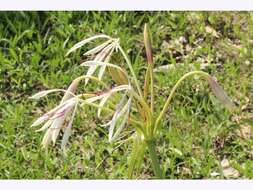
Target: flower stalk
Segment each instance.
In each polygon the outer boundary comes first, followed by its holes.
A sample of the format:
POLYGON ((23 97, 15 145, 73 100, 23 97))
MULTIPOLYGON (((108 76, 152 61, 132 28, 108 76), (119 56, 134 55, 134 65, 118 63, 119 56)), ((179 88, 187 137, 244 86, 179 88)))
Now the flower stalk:
POLYGON ((208 81, 214 93, 219 100, 230 110, 233 111, 235 106, 234 105, 219 85, 217 88, 218 83, 216 83, 212 81, 215 80, 207 73, 202 71, 194 71, 187 73, 177 81, 177 82, 172 89, 169 96, 166 101, 161 112, 160 113, 155 122, 155 126, 154 131, 157 131, 161 120, 165 114, 170 104, 172 99, 174 96, 177 89, 184 80, 194 75, 198 75, 202 77, 208 81), (213 83, 210 84, 210 82, 211 80, 213 83))

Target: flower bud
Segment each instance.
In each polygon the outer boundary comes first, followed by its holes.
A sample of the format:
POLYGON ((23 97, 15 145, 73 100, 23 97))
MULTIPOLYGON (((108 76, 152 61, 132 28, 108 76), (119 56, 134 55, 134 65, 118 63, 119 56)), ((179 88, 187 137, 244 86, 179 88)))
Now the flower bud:
POLYGON ((233 112, 235 110, 235 106, 228 96, 227 95, 226 93, 216 81, 213 77, 209 76, 208 78, 207 76, 207 80, 213 92, 217 98, 229 111, 233 112))
POLYGON ((153 59, 152 50, 151 43, 149 35, 149 31, 148 26, 149 25, 145 24, 144 29, 144 43, 146 51, 146 53, 148 64, 153 64, 153 59))

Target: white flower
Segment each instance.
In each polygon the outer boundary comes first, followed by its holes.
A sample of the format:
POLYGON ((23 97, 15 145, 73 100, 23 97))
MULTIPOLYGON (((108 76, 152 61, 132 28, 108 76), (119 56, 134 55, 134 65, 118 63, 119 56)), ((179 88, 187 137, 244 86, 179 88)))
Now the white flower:
MULTIPOLYGON (((103 62, 108 63, 110 60, 112 53, 118 49, 119 45, 119 39, 115 39, 110 37, 106 35, 101 34, 101 35, 94 36, 86 39, 76 44, 68 51, 66 55, 67 55, 81 47, 90 42, 97 39, 101 38, 106 40, 105 42, 84 53, 84 55, 89 56, 96 57, 91 61, 98 62, 103 62)), ((86 76, 93 76, 99 65, 95 65, 89 65, 89 68, 86 74, 86 76)), ((105 70, 107 66, 106 64, 102 64, 104 65, 100 65, 101 66, 99 70, 98 75, 99 80, 101 80, 104 74, 105 70)), ((89 78, 85 79, 85 84, 87 84, 89 80, 89 78)))
MULTIPOLYGON (((36 120, 32 125, 33 126, 37 126, 45 122, 46 122, 38 131, 43 131, 47 129, 47 132, 46 132, 42 142, 43 147, 47 147, 51 140, 55 143, 58 135, 63 126, 64 120, 65 122, 66 116, 70 113, 74 113, 72 114, 76 113, 72 111, 74 107, 76 107, 78 103, 78 98, 74 97, 75 98, 71 98, 48 112, 36 120)), ((72 125, 72 121, 71 119, 71 123, 72 125)))
POLYGON ((122 91, 126 91, 125 92, 119 103, 117 104, 116 109, 113 116, 111 121, 101 126, 109 126, 109 142, 112 142, 117 139, 120 133, 124 127, 126 123, 129 116, 132 101, 132 97, 129 92, 132 88, 130 85, 121 85, 113 88, 107 91, 102 92, 98 93, 94 96, 83 101, 83 104, 87 103, 89 104, 94 102, 100 100, 98 111, 98 117, 100 116, 102 108, 103 108, 106 102, 114 93, 122 91), (127 101, 127 96, 129 96, 128 100, 127 101))
POLYGON ((109 125, 109 142, 112 142, 116 140, 119 136, 121 132, 126 124, 127 120, 129 117, 130 110, 132 101, 132 97, 130 97, 125 105, 123 103, 125 99, 125 96, 123 100, 123 97, 122 100, 118 105, 116 110, 111 121, 104 126, 109 125))
POLYGON ((38 131, 42 131, 47 130, 42 141, 42 143, 43 147, 47 147, 52 140, 55 145, 55 143, 61 129, 63 128, 63 124, 68 114, 72 113, 72 117, 65 131, 62 143, 62 145, 63 149, 67 142, 75 113, 76 113, 76 109, 78 104, 79 98, 74 94, 78 85, 79 80, 74 80, 71 84, 67 90, 57 89, 43 91, 36 94, 31 97, 31 98, 38 99, 52 92, 62 91, 65 92, 60 104, 43 115, 36 120, 31 126, 37 126, 45 122, 46 122, 38 131), (74 112, 73 110, 74 107, 74 112))

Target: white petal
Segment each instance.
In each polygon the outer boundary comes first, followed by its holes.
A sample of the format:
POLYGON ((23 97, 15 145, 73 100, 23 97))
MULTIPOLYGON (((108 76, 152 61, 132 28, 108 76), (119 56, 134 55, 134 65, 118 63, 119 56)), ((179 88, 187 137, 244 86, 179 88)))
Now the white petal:
POLYGON ((112 92, 116 92, 124 90, 130 90, 131 88, 131 86, 129 85, 121 85, 117 86, 111 89, 112 92))
POLYGON ((130 97, 128 101, 121 111, 116 117, 114 121, 111 125, 109 131, 109 142, 111 142, 115 140, 118 136, 122 130, 125 125, 126 122, 129 115, 131 103, 131 99, 130 97), (121 116, 123 116, 123 120, 121 121, 120 125, 114 134, 113 136, 113 134, 117 120, 120 119, 121 116))
POLYGON ((111 40, 109 40, 100 45, 90 50, 83 54, 84 55, 90 55, 95 54, 102 50, 103 49, 109 44, 113 41, 111 40))
MULTIPOLYGON (((105 71, 106 67, 106 65, 102 65, 104 66, 101 66, 100 71, 99 69, 98 79, 101 80, 105 71)), ((113 47, 110 52, 106 57, 104 61, 105 62, 109 62, 112 54, 115 48, 116 47, 113 47)))
POLYGON ((127 112, 126 115, 125 113, 122 121, 120 125, 117 129, 113 136, 110 138, 109 137, 109 142, 111 142, 115 141, 118 137, 120 133, 123 129, 126 123, 128 116, 129 116, 127 112))
POLYGON ((85 102, 89 103, 92 103, 107 96, 109 96, 108 98, 114 93, 120 91, 126 90, 132 88, 128 85, 121 85, 116 87, 115 87, 110 90, 110 91, 102 93, 101 95, 94 96, 85 100, 84 99, 84 104, 85 102))
POLYGON ((110 142, 113 135, 113 134, 115 127, 116 124, 118 120, 125 111, 125 105, 122 109, 123 104, 125 100, 126 94, 121 100, 121 101, 117 106, 116 110, 110 123, 109 132, 109 142, 110 142))
POLYGON ((46 122, 40 129, 36 130, 36 132, 39 132, 45 130, 51 125, 53 121, 51 120, 50 120, 46 122))
POLYGON ((87 102, 88 103, 92 103, 107 96, 108 96, 108 93, 103 93, 103 94, 89 98, 84 101, 84 103, 87 102))
MULTIPOLYGON (((111 43, 110 45, 105 48, 99 53, 97 55, 94 60, 95 61, 99 61, 99 62, 103 61, 106 57, 111 48, 113 47, 111 43)), ((88 76, 92 76, 93 74, 96 70, 99 65, 93 65, 95 64, 91 65, 87 73, 85 74, 88 76)), ((88 83, 89 79, 88 77, 86 80, 85 78, 85 86, 88 83)))
MULTIPOLYGON (((67 112, 64 112, 64 114, 62 116, 55 119, 54 120, 50 128, 52 131, 52 140, 55 145, 55 143, 57 138, 62 127, 62 126, 67 114, 67 112)), ((73 98, 71 98, 75 100, 67 102, 69 103, 69 105, 73 106, 73 103, 76 103, 76 105, 78 100, 73 98)), ((72 109, 67 109, 70 110, 72 109)))
POLYGON ((50 142, 51 142, 52 138, 52 131, 49 129, 48 129, 45 134, 43 138, 42 143, 43 147, 47 147, 50 142))
MULTIPOLYGON (((103 107, 106 102, 110 96, 105 96, 105 98, 104 96, 99 104, 100 107, 103 107)), ((98 119, 100 117, 102 109, 100 108, 98 108, 98 119)))
POLYGON ((101 126, 105 127, 110 126, 110 125, 112 122, 112 120, 110 120, 110 121, 106 123, 101 125, 101 126))
POLYGON ((49 118, 52 120, 58 118, 58 117, 63 115, 67 113, 67 112, 71 110, 71 109, 76 103, 77 99, 76 98, 72 98, 62 104, 62 107, 58 109, 52 117, 49 118))
POLYGON ((55 145, 56 141, 60 131, 60 129, 53 129, 52 132, 52 137, 53 145, 55 145))
POLYGON ((47 90, 41 91, 37 93, 30 97, 28 98, 33 99, 39 99, 49 94, 49 93, 56 92, 65 92, 67 94, 75 95, 70 91, 62 89, 50 89, 52 90, 47 90))
POLYGON ((28 98, 33 99, 41 99, 39 98, 43 97, 52 92, 59 91, 57 90, 54 89, 50 90, 44 90, 37 93, 30 97, 28 98))
POLYGON ((106 68, 106 65, 102 65, 104 66, 100 66, 102 67, 100 68, 98 76, 99 80, 101 80, 106 68))
POLYGON ((45 121, 49 119, 49 116, 46 114, 44 114, 44 115, 40 117, 35 121, 34 122, 31 126, 32 127, 37 126, 41 124, 45 121))
MULTIPOLYGON (((92 76, 94 72, 95 72, 98 67, 97 65, 91 65, 86 74, 86 76, 90 77, 91 76, 92 76)), ((98 61, 100 58, 97 56, 99 55, 97 55, 94 60, 94 61, 98 61)), ((85 81, 85 85, 88 83, 89 79, 90 78, 86 78, 85 81)))
POLYGON ((69 138, 71 134, 72 123, 69 123, 64 132, 64 133, 61 145, 61 149, 64 150, 69 138))
POLYGON ((71 135, 71 131, 72 125, 74 118, 77 108, 77 105, 79 104, 76 104, 73 112, 71 118, 71 120, 70 120, 68 125, 64 132, 64 133, 61 145, 61 149, 62 149, 64 150, 67 143, 70 135, 71 135))
POLYGON ((104 66, 102 65, 115 68, 119 70, 124 73, 126 72, 120 67, 116 65, 110 63, 98 61, 92 60, 94 61, 87 61, 82 63, 81 66, 85 66, 89 67, 94 66, 104 66))
POLYGON ((111 44, 109 45, 105 48, 99 53, 97 55, 95 59, 93 60, 98 61, 102 61, 106 59, 110 51, 114 46, 115 45, 111 44))
POLYGON ((96 39, 101 38, 105 38, 110 39, 110 37, 106 35, 102 34, 100 35, 92 36, 92 37, 85 39, 81 41, 76 44, 67 52, 66 56, 70 54, 72 52, 81 47, 87 43, 88 43, 96 39))
POLYGON ((55 145, 55 143, 57 138, 62 127, 63 123, 65 119, 66 114, 61 117, 54 120, 50 128, 50 129, 52 132, 52 140, 55 145))
POLYGON ((36 126, 41 124, 45 121, 49 119, 51 118, 49 117, 52 117, 58 109, 59 109, 65 104, 61 104, 57 106, 46 113, 37 119, 31 126, 31 127, 36 126))
POLYGON ((61 103, 62 103, 67 100, 75 96, 75 93, 77 88, 80 81, 81 80, 76 79, 78 80, 74 79, 76 80, 73 80, 71 84, 70 84, 63 97, 61 101, 61 103))
MULTIPOLYGON (((96 70, 98 66, 96 65, 92 66, 91 65, 87 72, 86 75, 87 76, 89 77, 93 75, 93 74, 96 70)), ((89 79, 90 78, 86 78, 85 81, 85 85, 88 83, 89 79)))
MULTIPOLYGON (((55 114, 58 113, 62 112, 65 108, 66 109, 69 105, 69 107, 73 106, 73 105, 77 100, 76 98, 72 98, 64 102, 52 109, 48 112, 37 119, 31 126, 32 127, 37 126, 41 124, 47 120, 49 119, 53 119, 56 118, 56 116, 54 117, 55 114)), ((59 117, 58 115, 57 118, 58 116, 59 117)))

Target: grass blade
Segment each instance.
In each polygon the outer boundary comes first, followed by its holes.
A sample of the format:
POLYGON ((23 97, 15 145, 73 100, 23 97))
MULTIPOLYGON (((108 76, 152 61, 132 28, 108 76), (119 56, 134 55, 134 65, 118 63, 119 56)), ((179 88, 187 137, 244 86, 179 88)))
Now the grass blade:
POLYGON ((134 177, 134 173, 136 175, 138 175, 139 172, 142 164, 143 162, 144 155, 146 150, 146 145, 144 141, 142 140, 140 135, 136 134, 133 139, 132 150, 131 154, 128 160, 128 167, 127 174, 128 178, 132 179, 134 177))

